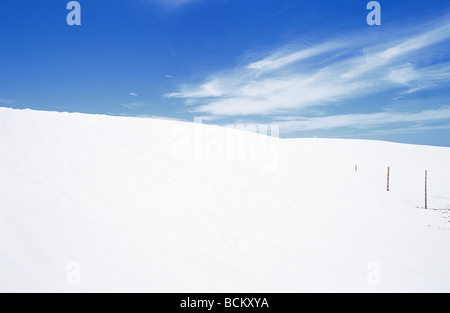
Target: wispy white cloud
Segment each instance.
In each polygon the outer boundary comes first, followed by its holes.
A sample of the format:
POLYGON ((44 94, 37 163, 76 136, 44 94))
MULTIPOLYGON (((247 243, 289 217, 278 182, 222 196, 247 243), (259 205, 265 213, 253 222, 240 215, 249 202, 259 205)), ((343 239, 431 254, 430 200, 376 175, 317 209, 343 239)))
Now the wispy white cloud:
POLYGON ((6 104, 8 105, 13 103, 14 102, 13 100, 3 99, 0 98, 0 104, 6 104))
POLYGON ((161 6, 167 9, 178 9, 187 5, 204 1, 206 0, 147 0, 147 2, 161 6))
POLYGON ((412 64, 409 63, 407 64, 392 68, 390 71, 388 78, 394 83, 402 85, 409 85, 409 83, 416 80, 420 77, 418 73, 412 64))
POLYGON ((138 95, 136 93, 132 92, 130 92, 129 95, 134 97, 138 97, 138 95))
MULTIPOLYGON (((434 122, 450 119, 450 106, 444 106, 437 109, 430 110, 426 110, 419 112, 383 112, 368 114, 352 114, 307 118, 303 118, 296 120, 290 117, 287 120, 276 122, 285 133, 292 133, 300 131, 319 130, 327 130, 339 128, 351 128, 366 129, 383 126, 391 124, 405 123, 434 122)), ((425 131, 425 126, 420 128, 425 131)), ((443 126, 440 126, 434 126, 434 128, 443 126)))
POLYGON ((326 43, 317 45, 317 46, 294 52, 289 54, 283 55, 285 53, 283 51, 279 51, 268 57, 262 60, 249 64, 248 67, 250 69, 254 69, 264 71, 276 70, 297 62, 321 55, 325 53, 338 50, 343 48, 345 44, 342 42, 328 42, 326 43))
POLYGON ((138 118, 142 118, 149 119, 147 118, 154 119, 169 121, 183 122, 186 123, 186 120, 181 119, 173 117, 169 117, 165 116, 148 114, 142 114, 138 115, 134 115, 132 116, 138 118))
POLYGON ((123 107, 130 110, 135 110, 135 109, 143 107, 148 106, 148 103, 144 102, 129 102, 131 103, 127 103, 120 105, 123 107))
POLYGON ((439 47, 445 54, 450 38, 450 17, 445 17, 418 30, 414 34, 404 35, 400 38, 395 34, 391 34, 381 41, 370 42, 364 33, 337 41, 327 41, 312 46, 294 50, 290 47, 283 47, 261 59, 228 71, 213 74, 202 83, 195 85, 182 85, 177 92, 166 94, 166 97, 184 99, 194 113, 214 116, 238 116, 284 114, 308 107, 328 105, 337 101, 345 101, 390 90, 404 89, 399 93, 408 94, 420 90, 444 86, 450 82, 450 61, 437 63, 427 62, 427 50, 439 47))
POLYGON ((396 61, 401 63, 408 54, 421 50, 447 40, 450 38, 450 25, 448 20, 443 21, 445 22, 440 21, 435 25, 433 29, 423 32, 418 35, 414 35, 408 38, 394 39, 379 51, 363 56, 358 57, 352 60, 353 65, 350 70, 343 74, 342 77, 347 78, 352 78, 359 77, 364 74, 385 66, 389 66, 396 62, 396 61))

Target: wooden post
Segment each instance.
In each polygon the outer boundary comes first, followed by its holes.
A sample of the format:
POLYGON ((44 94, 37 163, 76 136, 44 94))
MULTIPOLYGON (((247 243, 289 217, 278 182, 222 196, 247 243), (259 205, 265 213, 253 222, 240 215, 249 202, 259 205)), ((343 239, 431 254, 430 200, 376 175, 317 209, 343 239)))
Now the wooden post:
POLYGON ((358 172, 358 165, 355 165, 355 172, 358 172))
POLYGON ((387 190, 389 193, 390 189, 390 167, 388 167, 387 172, 387 190))
POLYGON ((425 174, 425 209, 428 209, 428 204, 427 197, 428 199, 427 195, 428 193, 427 186, 427 180, 428 174, 426 169, 425 174))

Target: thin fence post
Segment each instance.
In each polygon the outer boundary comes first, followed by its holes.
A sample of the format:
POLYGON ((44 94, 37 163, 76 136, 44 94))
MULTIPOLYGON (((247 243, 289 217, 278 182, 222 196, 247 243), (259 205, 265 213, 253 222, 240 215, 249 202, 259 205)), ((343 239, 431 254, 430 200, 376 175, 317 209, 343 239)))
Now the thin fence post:
POLYGON ((425 209, 428 209, 428 190, 427 186, 428 174, 426 169, 425 174, 425 209))
POLYGON ((358 172, 358 165, 355 165, 355 172, 358 172))
POLYGON ((390 189, 390 167, 388 167, 387 172, 387 190, 389 193, 390 189))

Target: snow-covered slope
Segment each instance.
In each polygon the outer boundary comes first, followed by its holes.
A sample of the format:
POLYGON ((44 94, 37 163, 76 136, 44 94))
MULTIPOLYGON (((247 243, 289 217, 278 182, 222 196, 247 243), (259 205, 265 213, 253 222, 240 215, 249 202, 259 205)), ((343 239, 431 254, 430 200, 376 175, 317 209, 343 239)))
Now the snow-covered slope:
POLYGON ((95 291, 202 292, 403 291, 450 291, 450 149, 365 141, 309 139, 280 140, 231 129, 160 120, 14 110, 0 107, 0 291, 59 291, 64 292, 95 291), (424 210, 424 170, 429 170, 429 210, 424 210), (254 156, 249 153, 238 158, 239 149, 253 144, 258 147, 254 156), (386 169, 391 166, 391 192, 386 192, 386 169), (237 150, 228 155, 231 146, 237 150))

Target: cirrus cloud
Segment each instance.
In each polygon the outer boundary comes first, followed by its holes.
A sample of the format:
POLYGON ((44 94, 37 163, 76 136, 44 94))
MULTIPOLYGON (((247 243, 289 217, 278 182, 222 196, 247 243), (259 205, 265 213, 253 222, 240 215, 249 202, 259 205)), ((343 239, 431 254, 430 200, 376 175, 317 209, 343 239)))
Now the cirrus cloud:
POLYGON ((213 73, 198 84, 180 85, 177 91, 166 95, 166 97, 183 100, 188 105, 192 113, 215 117, 252 116, 266 116, 280 114, 286 114, 310 107, 324 107, 337 102, 351 101, 358 98, 390 92, 393 98, 398 95, 414 93, 421 90, 447 86, 450 81, 450 59, 428 62, 430 53, 438 51, 446 53, 450 38, 450 17, 446 16, 405 35, 400 36, 393 32, 377 41, 373 41, 364 33, 337 40, 321 42, 311 46, 295 49, 291 47, 282 47, 263 58, 224 72, 213 73))
POLYGON ((8 105, 13 103, 14 102, 13 100, 3 99, 0 98, 0 104, 4 104, 8 105))

